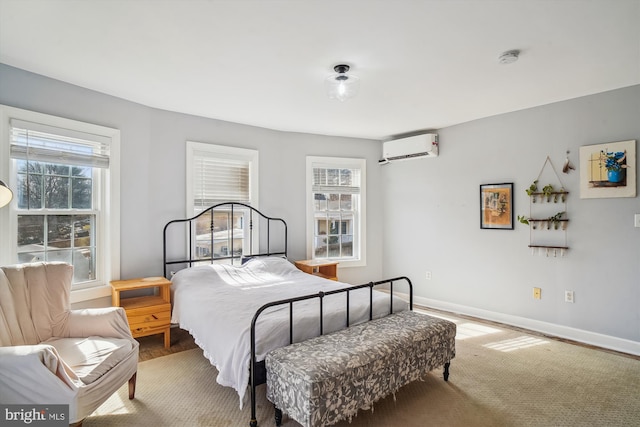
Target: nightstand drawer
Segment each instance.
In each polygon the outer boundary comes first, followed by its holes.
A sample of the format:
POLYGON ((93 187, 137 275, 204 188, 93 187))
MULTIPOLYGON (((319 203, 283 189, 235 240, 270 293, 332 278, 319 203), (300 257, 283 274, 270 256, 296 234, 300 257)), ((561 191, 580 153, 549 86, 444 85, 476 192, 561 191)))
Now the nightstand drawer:
POLYGON ((166 326, 170 323, 171 313, 171 308, 169 303, 159 306, 153 306, 127 310, 127 316, 131 329, 142 325, 147 326, 166 326))
POLYGON ((162 326, 152 326, 149 324, 142 324, 135 327, 131 326, 131 333, 134 338, 157 334, 166 332, 170 328, 166 324, 162 326))

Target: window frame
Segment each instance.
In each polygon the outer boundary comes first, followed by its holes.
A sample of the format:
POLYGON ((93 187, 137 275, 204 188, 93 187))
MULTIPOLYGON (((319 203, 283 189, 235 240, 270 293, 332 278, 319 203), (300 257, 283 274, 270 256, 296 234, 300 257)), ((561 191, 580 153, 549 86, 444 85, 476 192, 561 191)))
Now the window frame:
POLYGON ((354 212, 358 217, 351 226, 354 228, 353 236, 354 244, 354 256, 346 258, 335 257, 323 258, 321 259, 335 262, 339 262, 341 267, 359 267, 366 266, 366 159, 360 158, 326 157, 322 156, 306 156, 306 233, 307 259, 315 259, 314 242, 314 234, 316 225, 313 193, 313 171, 314 167, 341 169, 360 169, 360 184, 359 203, 354 212), (356 247, 358 253, 356 256, 356 247))
MULTIPOLYGON (((0 170, 4 171, 1 179, 6 179, 11 188, 17 188, 17 172, 10 154, 11 136, 11 120, 19 120, 84 133, 97 135, 110 139, 109 168, 93 173, 98 176, 96 185, 98 191, 92 211, 96 211, 96 279, 73 286, 71 292, 71 302, 73 303, 110 295, 110 281, 119 279, 120 273, 120 130, 79 121, 17 108, 0 104, 0 170)), ((10 204, 0 211, 0 231, 9 238, 0 242, 0 259, 4 265, 18 263, 17 252, 17 216, 22 210, 17 210, 17 201, 13 199, 10 204)), ((80 211, 65 211, 66 214, 80 211)), ((54 214, 52 210, 47 214, 54 214)))

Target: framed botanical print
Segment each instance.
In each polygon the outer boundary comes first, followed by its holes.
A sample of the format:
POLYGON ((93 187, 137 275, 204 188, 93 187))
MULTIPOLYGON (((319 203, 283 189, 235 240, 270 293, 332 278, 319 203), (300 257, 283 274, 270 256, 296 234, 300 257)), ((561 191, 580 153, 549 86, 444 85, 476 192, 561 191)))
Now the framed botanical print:
POLYGON ((615 142, 584 146, 580 147, 580 198, 589 198, 636 197, 636 140, 615 142))

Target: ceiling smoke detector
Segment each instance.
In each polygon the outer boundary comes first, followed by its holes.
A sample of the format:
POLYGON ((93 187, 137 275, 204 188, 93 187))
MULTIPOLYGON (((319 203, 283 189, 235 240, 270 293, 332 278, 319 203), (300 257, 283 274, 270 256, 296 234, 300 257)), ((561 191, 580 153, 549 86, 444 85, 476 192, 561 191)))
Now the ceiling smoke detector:
POLYGON ((499 63, 502 64, 509 64, 517 61, 519 56, 520 52, 519 50, 511 50, 503 53, 499 56, 499 63))

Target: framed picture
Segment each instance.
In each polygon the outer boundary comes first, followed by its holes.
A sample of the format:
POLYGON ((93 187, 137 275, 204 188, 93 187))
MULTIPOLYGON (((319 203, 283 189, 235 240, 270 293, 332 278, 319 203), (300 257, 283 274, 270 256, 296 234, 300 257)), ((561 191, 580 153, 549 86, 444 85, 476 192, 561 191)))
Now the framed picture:
POLYGON ((504 183, 500 184, 486 184, 480 185, 480 229, 507 229, 512 230, 514 226, 513 191, 513 183, 504 183))
POLYGON ((636 197, 636 140, 623 141, 585 146, 580 147, 580 198, 599 198, 636 197))

